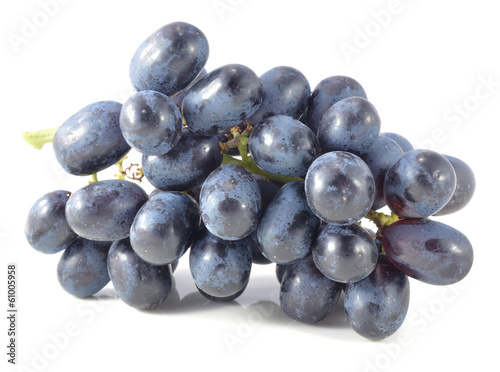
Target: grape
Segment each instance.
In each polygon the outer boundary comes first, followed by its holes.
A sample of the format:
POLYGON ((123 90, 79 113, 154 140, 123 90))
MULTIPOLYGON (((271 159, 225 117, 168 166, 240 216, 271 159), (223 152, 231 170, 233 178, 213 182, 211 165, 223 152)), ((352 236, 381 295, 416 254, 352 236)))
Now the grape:
POLYGON ((305 175, 310 165, 319 154, 319 146, 315 135, 308 127, 297 120, 287 116, 278 115, 266 118, 252 130, 249 140, 248 146, 253 160, 258 166, 267 172, 287 176, 296 177, 305 175))
POLYGON ((387 256, 400 271, 414 278, 429 284, 440 285, 446 285, 455 283, 463 279, 470 271, 473 261, 473 250, 470 242, 464 234, 445 224, 427 219, 406 219, 395 222, 383 230, 383 245, 387 256))
POLYGON ((222 239, 231 240, 235 240, 243 238, 250 234, 257 226, 261 208, 261 197, 258 185, 252 174, 242 167, 234 164, 228 164, 220 167, 213 171, 205 181, 202 187, 200 195, 200 207, 203 221, 207 229, 213 234, 222 239))
POLYGON ((309 255, 304 258, 286 270, 281 280, 280 293, 280 305, 285 314, 294 319, 306 323, 315 323, 325 318, 331 311, 338 300, 342 289, 342 285, 327 278, 320 272, 314 264, 312 257, 309 255))
POLYGON ((473 171, 466 163, 459 159, 448 155, 443 156, 450 162, 454 169, 456 175, 457 181, 455 190, 451 198, 444 207, 434 214, 436 216, 441 216, 457 212, 466 206, 471 200, 475 190, 475 177, 473 171))
POLYGON ((138 256, 150 264, 163 265, 177 261, 186 251, 192 242, 193 236, 197 231, 201 222, 199 206, 194 199, 184 193, 176 192, 162 192, 147 201, 141 208, 136 215, 130 230, 130 244, 138 256))
POLYGON ((148 195, 137 185, 127 181, 114 179, 101 181, 93 183, 75 192, 69 199, 66 205, 66 217, 69 225, 78 235, 90 240, 103 241, 111 241, 121 239, 128 237, 133 220, 136 214, 141 207, 148 199, 148 195))
POLYGON ((194 26, 183 22, 175 22, 163 26, 148 37, 137 49, 131 61, 129 73, 131 82, 135 90, 139 91, 146 90, 154 90, 169 96, 178 93, 189 85, 202 70, 209 56, 209 47, 207 39, 201 30, 194 26))
POLYGON ((323 152, 336 151, 348 151, 359 155, 368 152, 375 142, 379 134, 381 124, 379 116, 374 106, 367 99, 360 97, 348 97, 336 103, 324 114, 319 126, 317 133, 318 141, 323 152))
POLYGON ((246 284, 243 288, 234 294, 224 297, 220 297, 212 296, 200 289, 201 288, 196 287, 200 294, 201 294, 206 298, 212 301, 217 302, 229 302, 234 300, 240 296, 245 290, 247 285, 246 284))
POLYGON ((263 94, 262 85, 259 78, 252 70, 245 66, 237 64, 223 66, 211 72, 204 77, 189 90, 184 98, 182 105, 182 111, 188 128, 195 133, 203 135, 213 135, 228 130, 256 112, 263 100, 263 94))
POLYGON ((107 262, 108 252, 112 242, 101 242, 88 240, 78 237, 64 252, 59 261, 57 268, 58 279, 62 287, 69 293, 78 297, 87 297, 96 293, 106 286, 110 280, 107 268, 107 262))
POLYGON ((151 309, 156 307, 165 301, 171 292, 172 282, 169 265, 158 266, 150 264, 144 261, 133 251, 128 238, 113 242, 110 249, 107 263, 109 275, 116 292, 123 301, 130 306, 141 309, 151 309))
POLYGON ((408 152, 414 149, 410 142, 404 137, 401 135, 396 133, 386 132, 385 132, 380 134, 380 136, 388 137, 389 138, 396 142, 401 148, 403 152, 404 153, 408 152))
POLYGON ((247 239, 242 239, 235 241, 222 240, 213 235, 207 230, 203 230, 196 236, 191 248, 189 260, 190 270, 197 288, 204 293, 217 298, 226 298, 242 292, 246 286, 249 280, 252 262, 251 249, 247 239))
POLYGON ((145 177, 152 185, 161 190, 166 191, 185 191, 201 186, 210 173, 221 165, 223 157, 220 152, 217 137, 203 137, 190 132, 188 129, 183 129, 181 138, 175 147, 166 154, 158 156, 153 156, 143 155, 142 160, 142 167, 145 177))
POLYGON ((264 119, 270 116, 279 115, 283 115, 298 119, 303 113, 307 107, 310 94, 310 86, 306 78, 301 72, 294 68, 286 66, 279 66, 271 69, 260 76, 264 94, 263 102, 259 108, 247 121, 253 125, 257 125, 264 119))
POLYGON ((107 101, 101 101, 89 105, 81 109, 62 124, 57 130, 53 138, 53 147, 57 161, 66 172, 75 175, 89 175, 105 169, 122 159, 129 151, 130 147, 125 140, 120 129, 119 118, 122 106, 119 102, 107 101))
POLYGON ((305 179, 305 189, 308 204, 312 211, 325 222, 336 225, 349 225, 357 222, 366 215, 373 203, 374 199, 375 186, 373 177, 369 168, 358 156, 347 152, 336 151, 327 153, 317 158, 310 167, 305 179))
POLYGON ((368 152, 360 156, 362 160, 366 162, 372 173, 375 183, 375 196, 372 208, 374 210, 380 209, 386 205, 383 189, 385 176, 389 168, 401 158, 403 154, 403 152, 399 145, 393 140, 386 136, 379 136, 368 152))
POLYGON ((316 134, 323 116, 329 108, 339 101, 348 97, 360 97, 367 98, 366 94, 362 86, 355 80, 349 77, 343 76, 332 76, 322 80, 315 88, 310 97, 307 112, 307 124, 316 134))
POLYGON ((378 253, 374 240, 368 232, 358 225, 341 226, 327 225, 321 230, 312 247, 312 255, 314 262, 323 275, 332 280, 343 283, 352 283, 363 279, 369 275, 376 266, 378 253))
POLYGON ((166 153, 172 149, 180 139, 182 131, 182 116, 179 109, 169 97, 159 92, 145 90, 136 93, 129 98, 123 106, 120 116, 120 125, 124 138, 131 147, 144 154, 151 155, 161 155, 166 153))
POLYGON ((391 335, 399 329, 405 319, 409 305, 409 297, 410 293, 409 282, 407 276, 396 269, 388 260, 384 254, 379 254, 377 265, 371 274, 363 280, 353 283, 346 284, 345 293, 344 305, 348 321, 354 330, 363 337, 376 340, 385 338, 391 335))
POLYGON ((53 254, 61 251, 65 249, 77 238, 77 234, 71 229, 67 222, 65 215, 65 207, 71 193, 68 191, 58 190, 46 194, 37 200, 31 208, 28 215, 25 226, 25 235, 30 245, 36 250, 46 254, 53 254))
POLYGON ((176 105, 180 109, 182 105, 182 102, 189 89, 205 76, 207 75, 207 71, 204 67, 202 70, 190 84, 180 92, 171 97, 172 100, 176 105))
POLYGON ((280 264, 289 264, 299 260, 306 256, 310 249, 319 225, 319 220, 311 211, 306 201, 303 181, 293 181, 283 186, 264 212, 257 228, 257 237, 262 254, 270 261, 280 264))
POLYGON ((452 196, 456 186, 456 176, 453 167, 445 157, 431 150, 413 150, 404 154, 387 172, 384 182, 384 193, 387 204, 392 211, 400 217, 413 218, 428 217, 435 213, 445 206, 452 196))

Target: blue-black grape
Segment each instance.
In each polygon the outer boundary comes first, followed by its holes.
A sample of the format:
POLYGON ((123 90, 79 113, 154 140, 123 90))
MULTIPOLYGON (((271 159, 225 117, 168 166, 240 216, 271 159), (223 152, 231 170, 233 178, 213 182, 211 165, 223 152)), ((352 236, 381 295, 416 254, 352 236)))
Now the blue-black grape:
POLYGON ((314 213, 325 222, 336 225, 347 225, 355 223, 365 216, 373 204, 375 189, 374 179, 368 166, 357 156, 349 152, 335 151, 324 154, 317 158, 310 167, 305 179, 305 187, 306 195, 309 206, 314 213))
POLYGON ((294 68, 286 66, 277 66, 264 73, 260 78, 263 88, 264 96, 262 104, 259 108, 247 121, 253 125, 257 125, 264 119, 270 116, 279 115, 283 115, 291 117, 295 119, 299 119, 307 107, 308 102, 311 92, 309 83, 306 78, 301 72, 294 68))
POLYGON ((53 138, 53 148, 57 160, 65 171, 74 175, 89 175, 107 168, 122 159, 129 151, 130 147, 124 138, 120 129, 119 117, 122 106, 120 103, 112 101, 101 101, 89 105, 81 109, 62 124, 57 130, 53 138))
POLYGON ((164 265, 175 261, 182 257, 191 244, 194 235, 200 227, 201 220, 199 207, 195 200, 186 194, 179 192, 162 192, 147 201, 141 208, 136 215, 130 230, 130 243, 137 255, 147 262, 157 265, 164 265))
POLYGON ((383 245, 387 256, 400 271, 414 278, 430 284, 439 285, 446 285, 455 283, 463 279, 471 269, 473 261, 473 251, 471 243, 464 234, 445 224, 427 219, 406 219, 395 222, 383 230, 383 245))
POLYGON ((372 208, 374 210, 380 209, 386 205, 383 189, 385 176, 389 168, 397 162, 402 157, 403 152, 399 145, 392 139, 386 136, 381 136, 376 139, 374 144, 368 152, 360 156, 363 161, 367 164, 371 171, 375 182, 375 196, 372 208))
POLYGON ((204 67, 201 72, 196 77, 189 85, 177 94, 176 94, 170 97, 179 109, 180 109, 182 105, 182 102, 189 89, 205 76, 207 75, 207 71, 204 67))
POLYGON ((25 226, 25 235, 30 245, 37 251, 47 254, 53 254, 62 251, 72 243, 77 238, 77 234, 71 229, 66 220, 65 211, 66 204, 72 192, 61 190, 57 190, 46 194, 36 201, 29 211, 25 226))
POLYGON ((307 172, 310 165, 319 154, 319 147, 317 139, 315 135, 308 127, 297 120, 287 116, 279 115, 266 118, 252 130, 248 145, 253 161, 261 168, 267 172, 280 175, 295 177, 304 176, 307 172))
POLYGON ((189 85, 202 70, 209 56, 209 47, 207 39, 201 30, 194 26, 183 22, 175 22, 166 25, 157 30, 146 39, 137 49, 131 61, 129 72, 131 82, 135 90, 139 91, 146 90, 154 90, 169 96, 178 93, 189 85))
POLYGON ((455 190, 452 196, 448 202, 444 207, 434 214, 436 216, 440 216, 454 213, 464 208, 469 203, 473 196, 476 183, 474 173, 470 167, 463 161, 455 157, 447 155, 443 156, 450 162, 454 169, 456 175, 457 181, 455 190))
POLYGON ((250 275, 252 262, 251 249, 247 239, 242 239, 235 241, 222 240, 211 234, 208 230, 204 229, 196 236, 191 248, 189 260, 190 270, 197 288, 210 296, 221 298, 226 298, 242 292, 248 283, 250 275))
POLYGON ((380 136, 388 137, 389 138, 396 142, 401 148, 403 152, 404 153, 408 152, 414 149, 412 144, 406 138, 399 134, 395 133, 387 132, 383 132, 385 133, 380 133, 380 136))
POLYGON ((375 142, 379 135, 381 123, 380 118, 374 106, 367 99, 360 97, 348 97, 336 103, 325 112, 318 128, 317 135, 320 146, 323 152, 336 151, 347 151, 360 155, 368 152, 375 142))
POLYGON ((213 135, 225 131, 238 124, 256 112, 263 100, 263 94, 262 85, 259 78, 252 70, 245 66, 237 64, 229 64, 221 67, 209 73, 193 86, 189 90, 183 100, 182 111, 188 128, 195 133, 203 135, 213 135))
POLYGON ((409 305, 409 298, 410 294, 409 281, 406 275, 397 270, 383 254, 379 254, 377 265, 370 275, 361 281, 347 284, 345 290, 344 306, 348 320, 354 330, 363 337, 376 340, 385 338, 396 332, 402 324, 406 316, 409 305))
POLYGON ((75 192, 69 199, 66 205, 66 217, 69 225, 78 235, 90 240, 103 241, 111 241, 125 238, 129 236, 131 226, 135 216, 144 203, 148 200, 148 196, 144 190, 139 186, 133 183, 127 181, 114 179, 101 181, 93 183, 75 192))
POLYGON ((161 93, 154 91, 145 90, 136 93, 129 98, 123 105, 120 116, 120 128, 125 139, 130 146, 141 153, 149 155, 161 155, 166 153, 172 149, 177 143, 181 137, 182 129, 182 116, 180 111, 171 98, 161 93))
POLYGON ((319 225, 319 220, 310 209, 306 200, 303 181, 293 181, 283 186, 276 196, 263 213, 256 231, 258 243, 262 253, 268 260, 280 264, 290 264, 303 258, 309 253, 319 225))
POLYGON ((142 167, 145 177, 152 185, 161 190, 166 191, 183 191, 190 190, 202 185, 204 181, 212 171, 216 169, 221 165, 223 158, 219 148, 217 136, 207 137, 194 134, 187 129, 183 129, 181 138, 175 147, 165 155, 153 156, 143 155, 142 160, 142 167))
POLYGON ((142 260, 134 251, 131 246, 128 238, 113 242, 109 251, 107 264, 110 278, 115 289, 120 298, 130 306, 141 309, 151 309, 156 307, 165 301, 168 297, 171 291, 172 285, 172 279, 170 271, 170 265, 153 265, 142 260))
POLYGON ((201 294, 206 298, 212 301, 217 302, 229 302, 234 300, 240 296, 245 290, 246 288, 246 284, 244 287, 234 294, 227 296, 221 297, 213 296, 205 292, 198 287, 196 287, 200 294, 201 294))
POLYGON ((105 287, 110 280, 107 268, 107 262, 108 252, 112 242, 103 242, 93 241, 78 237, 64 252, 59 261, 57 268, 58 279, 62 287, 69 293, 78 297, 87 297, 93 295, 105 287))
POLYGON ((349 77, 343 76, 332 76, 322 80, 314 89, 309 100, 307 111, 307 124, 316 134, 323 116, 329 108, 339 101, 349 97, 362 97, 366 99, 367 97, 366 93, 362 86, 355 80, 349 77))
POLYGON ((369 275, 375 267, 377 262, 378 251, 373 238, 367 231, 357 224, 346 226, 340 226, 328 225, 322 228, 312 247, 312 255, 314 262, 323 275, 332 280, 343 283, 352 283, 363 279, 369 275))
POLYGON ((338 301, 343 285, 327 278, 318 270, 313 261, 311 255, 307 255, 303 259, 287 268, 281 280, 280 293, 280 305, 285 314, 298 321, 306 323, 315 323, 325 318, 331 311, 338 301))
POLYGON ((232 164, 226 164, 213 171, 207 178, 203 184, 200 195, 200 207, 204 224, 209 231, 220 238, 228 240, 235 240, 243 238, 250 234, 256 227, 260 216, 261 206, 261 197, 259 187, 253 175, 244 168, 238 165, 232 164))
POLYGON ((411 218, 418 218, 431 216, 444 207, 453 195, 456 185, 456 176, 452 165, 445 157, 431 150, 413 150, 406 153, 387 171, 384 183, 384 195, 388 206, 398 217, 411 218))

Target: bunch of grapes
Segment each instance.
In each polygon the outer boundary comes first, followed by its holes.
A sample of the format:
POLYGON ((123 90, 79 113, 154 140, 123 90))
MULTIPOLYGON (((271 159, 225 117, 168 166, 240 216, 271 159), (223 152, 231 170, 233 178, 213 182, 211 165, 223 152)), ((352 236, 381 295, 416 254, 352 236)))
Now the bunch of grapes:
POLYGON ((323 79, 312 92, 305 76, 293 67, 276 66, 259 77, 247 66, 232 63, 208 72, 204 69, 210 50, 204 33, 193 25, 176 21, 157 30, 140 45, 130 63, 130 76, 135 92, 124 104, 110 101, 91 103, 69 118, 49 137, 46 132, 24 134, 27 140, 37 146, 52 141, 56 159, 68 174, 93 176, 93 182, 76 191, 57 190, 44 195, 31 207, 26 224, 26 237, 33 248, 48 255, 63 251, 56 273, 64 290, 78 297, 92 296, 111 281, 119 297, 131 307, 153 309, 168 298, 176 265, 189 249, 189 267, 196 287, 202 295, 213 301, 230 301, 241 295, 247 286, 253 264, 276 264, 276 273, 280 286, 280 304, 285 314, 301 322, 314 323, 328 316, 343 290, 346 315, 354 330, 366 338, 379 339, 392 335, 403 323, 409 304, 409 277, 434 285, 448 285, 462 280, 473 266, 472 245, 463 233, 429 217, 453 213, 465 207, 474 193, 475 181, 471 168, 461 160, 429 150, 414 149, 408 140, 395 133, 380 133, 381 119, 358 81, 341 75, 323 79), (131 148, 143 154, 139 172, 156 188, 149 196, 138 183, 121 178, 97 181, 96 173, 115 164, 120 165, 131 148), (375 223, 376 232, 360 225, 363 218, 375 223), (388 205, 390 216, 376 211, 388 205))

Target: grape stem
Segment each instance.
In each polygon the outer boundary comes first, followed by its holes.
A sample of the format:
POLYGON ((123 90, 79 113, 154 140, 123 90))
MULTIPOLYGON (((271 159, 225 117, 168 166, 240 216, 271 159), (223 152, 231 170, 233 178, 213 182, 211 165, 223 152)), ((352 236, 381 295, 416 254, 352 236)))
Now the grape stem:
POLYGON ((47 129, 37 131, 25 132, 22 133, 22 137, 27 143, 33 147, 38 150, 42 148, 46 144, 52 142, 54 135, 58 128, 59 127, 47 129))
POLYGON ((391 215, 387 215, 383 213, 374 211, 375 210, 371 210, 363 217, 371 221, 376 225, 380 232, 383 227, 386 227, 397 221, 398 221, 398 216, 392 212, 391 215))

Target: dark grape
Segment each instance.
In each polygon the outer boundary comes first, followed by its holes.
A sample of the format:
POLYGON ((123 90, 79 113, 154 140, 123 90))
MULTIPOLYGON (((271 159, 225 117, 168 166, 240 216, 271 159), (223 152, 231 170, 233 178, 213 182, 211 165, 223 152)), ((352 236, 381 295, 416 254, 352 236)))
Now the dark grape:
POLYGON ((332 280, 343 283, 352 283, 363 279, 369 275, 375 267, 377 262, 378 251, 374 241, 370 234, 360 226, 359 225, 340 226, 328 225, 322 228, 312 247, 312 255, 314 262, 323 275, 332 280))
POLYGON ((367 99, 360 97, 348 97, 336 103, 329 109, 325 112, 319 126, 317 133, 319 144, 323 152, 336 151, 346 151, 354 153, 358 155, 368 152, 375 142, 379 135, 381 123, 379 116, 374 106, 367 99))
POLYGON ((476 183, 474 174, 471 168, 466 163, 459 159, 448 155, 443 156, 450 162, 454 169, 456 175, 457 181, 455 190, 452 196, 448 202, 444 207, 434 214, 436 216, 440 216, 454 213, 464 208, 469 203, 473 196, 476 183))
POLYGON ((243 238, 248 235, 256 228, 260 214, 261 206, 261 197, 258 185, 252 174, 242 167, 234 164, 228 164, 220 167, 213 171, 205 181, 202 187, 200 195, 200 205, 203 221, 208 230, 213 234, 222 239, 231 240, 235 240, 243 238))
POLYGON ((190 196, 179 192, 162 192, 147 201, 141 208, 136 215, 130 230, 130 243, 137 255, 148 263, 159 265, 164 265, 175 261, 182 257, 190 245, 194 235, 200 226, 201 221, 199 205, 190 196))
POLYGON ((120 116, 120 125, 124 138, 131 147, 144 154, 151 155, 161 155, 166 153, 172 149, 177 143, 181 137, 182 129, 182 116, 179 109, 169 97, 161 93, 153 91, 145 90, 136 93, 129 98, 123 106, 120 116))
POLYGON ((322 80, 315 88, 310 97, 307 112, 307 124, 316 134, 323 116, 329 108, 339 101, 349 97, 360 97, 367 98, 366 94, 362 86, 355 80, 349 77, 343 76, 332 76, 322 80))
POLYGON ((381 136, 376 139, 374 144, 368 152, 360 156, 363 161, 367 164, 371 171, 375 182, 375 196, 372 208, 374 210, 380 209, 386 205, 383 189, 385 176, 389 168, 397 162, 402 157, 403 152, 399 145, 392 139, 386 136, 381 136))
POLYGON ((53 147, 57 161, 66 172, 75 175, 89 175, 107 168, 122 159, 129 151, 130 147, 124 138, 120 129, 119 117, 122 106, 120 103, 112 101, 103 101, 88 105, 66 120, 57 130, 53 138, 53 147))
POLYGON ((226 298, 242 292, 246 286, 249 280, 252 262, 251 249, 247 239, 242 239, 235 241, 222 240, 213 235, 208 230, 204 230, 196 236, 190 251, 189 263, 191 273, 197 288, 210 296, 221 298, 226 298))
POLYGON ((384 182, 384 195, 388 206, 397 216, 408 218, 417 218, 430 216, 443 208, 453 195, 456 185, 456 176, 453 167, 445 157, 431 150, 413 150, 404 154, 387 172, 384 182))
POLYGON ((260 76, 264 94, 263 102, 259 108, 247 121, 253 125, 257 125, 264 119, 270 116, 279 115, 283 115, 298 119, 306 109, 311 91, 309 83, 306 78, 301 72, 294 68, 286 66, 279 66, 271 69, 260 76))
POLYGON ((309 252, 319 226, 319 220, 310 209, 306 200, 303 181, 293 181, 283 186, 264 212, 257 228, 257 238, 262 254, 270 261, 280 264, 289 264, 299 260, 306 256, 309 252))
POLYGON ((338 300, 342 289, 342 285, 331 280, 324 276, 316 267, 310 255, 309 255, 286 269, 281 281, 280 292, 280 304, 285 314, 294 319, 306 323, 315 323, 325 318, 331 311, 338 300))
POLYGON ((223 66, 209 73, 204 77, 189 90, 184 98, 182 105, 182 111, 188 128, 195 133, 203 135, 213 135, 228 130, 256 112, 262 102, 263 96, 262 85, 259 78, 252 70, 245 66, 236 64, 223 66))
POLYGON ((125 238, 129 236, 131 226, 136 214, 142 206, 148 199, 148 195, 144 192, 142 188, 135 184, 127 181, 114 179, 101 181, 93 183, 75 192, 69 199, 66 205, 66 217, 69 225, 78 235, 90 240, 105 241, 111 241, 125 238))
POLYGON ((180 109, 182 105, 182 102, 189 89, 205 76, 207 75, 207 71, 204 67, 202 70, 190 84, 180 92, 179 93, 172 96, 171 97, 171 98, 178 108, 180 109))
POLYGON ((183 129, 181 138, 175 147, 166 154, 158 156, 153 156, 143 155, 142 160, 142 167, 145 177, 152 185, 161 190, 166 191, 183 191, 190 190, 202 185, 204 181, 210 173, 221 165, 223 158, 219 148, 217 137, 203 137, 190 132, 188 129, 183 129))
POLYGON ((389 138, 396 142, 401 148, 404 153, 408 152, 414 149, 412 145, 409 140, 408 140, 400 134, 388 132, 385 132, 380 134, 380 136, 388 137, 389 138))
POLYGON ((166 25, 157 30, 146 39, 139 47, 131 60, 129 74, 134 89, 138 91, 147 90, 154 90, 169 96, 178 93, 189 85, 202 70, 209 56, 209 47, 207 39, 201 30, 194 26, 183 22, 174 22, 166 25))
POLYGON ((107 268, 107 262, 108 252, 112 242, 101 242, 88 240, 78 237, 64 252, 59 261, 57 268, 58 279, 62 287, 69 293, 78 297, 87 297, 96 293, 106 286, 110 280, 107 268))
POLYGON ((346 284, 345 293, 344 305, 348 320, 354 330, 362 336, 367 338, 376 340, 385 338, 391 335, 399 329, 405 319, 409 305, 409 297, 410 293, 409 282, 407 276, 396 269, 383 254, 379 254, 377 265, 371 274, 363 280, 353 283, 346 284))
POLYGON ((375 186, 373 177, 369 168, 358 156, 347 152, 336 151, 327 153, 319 157, 314 161, 309 169, 305 179, 305 187, 306 195, 309 206, 314 213, 327 223, 338 225, 347 225, 355 223, 365 216, 372 206, 374 199, 375 186))
POLYGON ((107 262, 109 275, 115 289, 121 299, 130 306, 141 309, 151 309, 156 307, 165 301, 171 292, 172 282, 169 265, 158 266, 150 264, 142 260, 134 251, 131 246, 128 238, 113 242, 110 249, 107 262))
POLYGON ((36 201, 29 211, 25 226, 25 235, 30 245, 36 250, 46 254, 53 254, 62 251, 72 243, 77 238, 77 234, 71 229, 67 222, 65 215, 65 210, 66 204, 72 192, 62 190, 58 190, 46 194, 36 201))
POLYGON ((473 261, 473 251, 471 243, 464 234, 445 224, 427 219, 404 219, 394 223, 383 230, 383 245, 387 256, 400 271, 414 278, 430 284, 439 285, 446 285, 455 283, 463 279, 471 269, 473 261))
POLYGON ((304 176, 307 172, 310 165, 319 154, 319 146, 315 135, 308 127, 297 120, 287 116, 279 115, 266 118, 252 130, 248 145, 252 158, 257 165, 267 172, 280 175, 295 177, 304 176))
POLYGON ((234 294, 227 296, 223 297, 219 297, 210 295, 202 290, 200 288, 196 287, 200 294, 201 294, 206 298, 212 301, 217 302, 229 302, 234 300, 240 296, 245 290, 246 288, 246 284, 243 288, 234 294))

